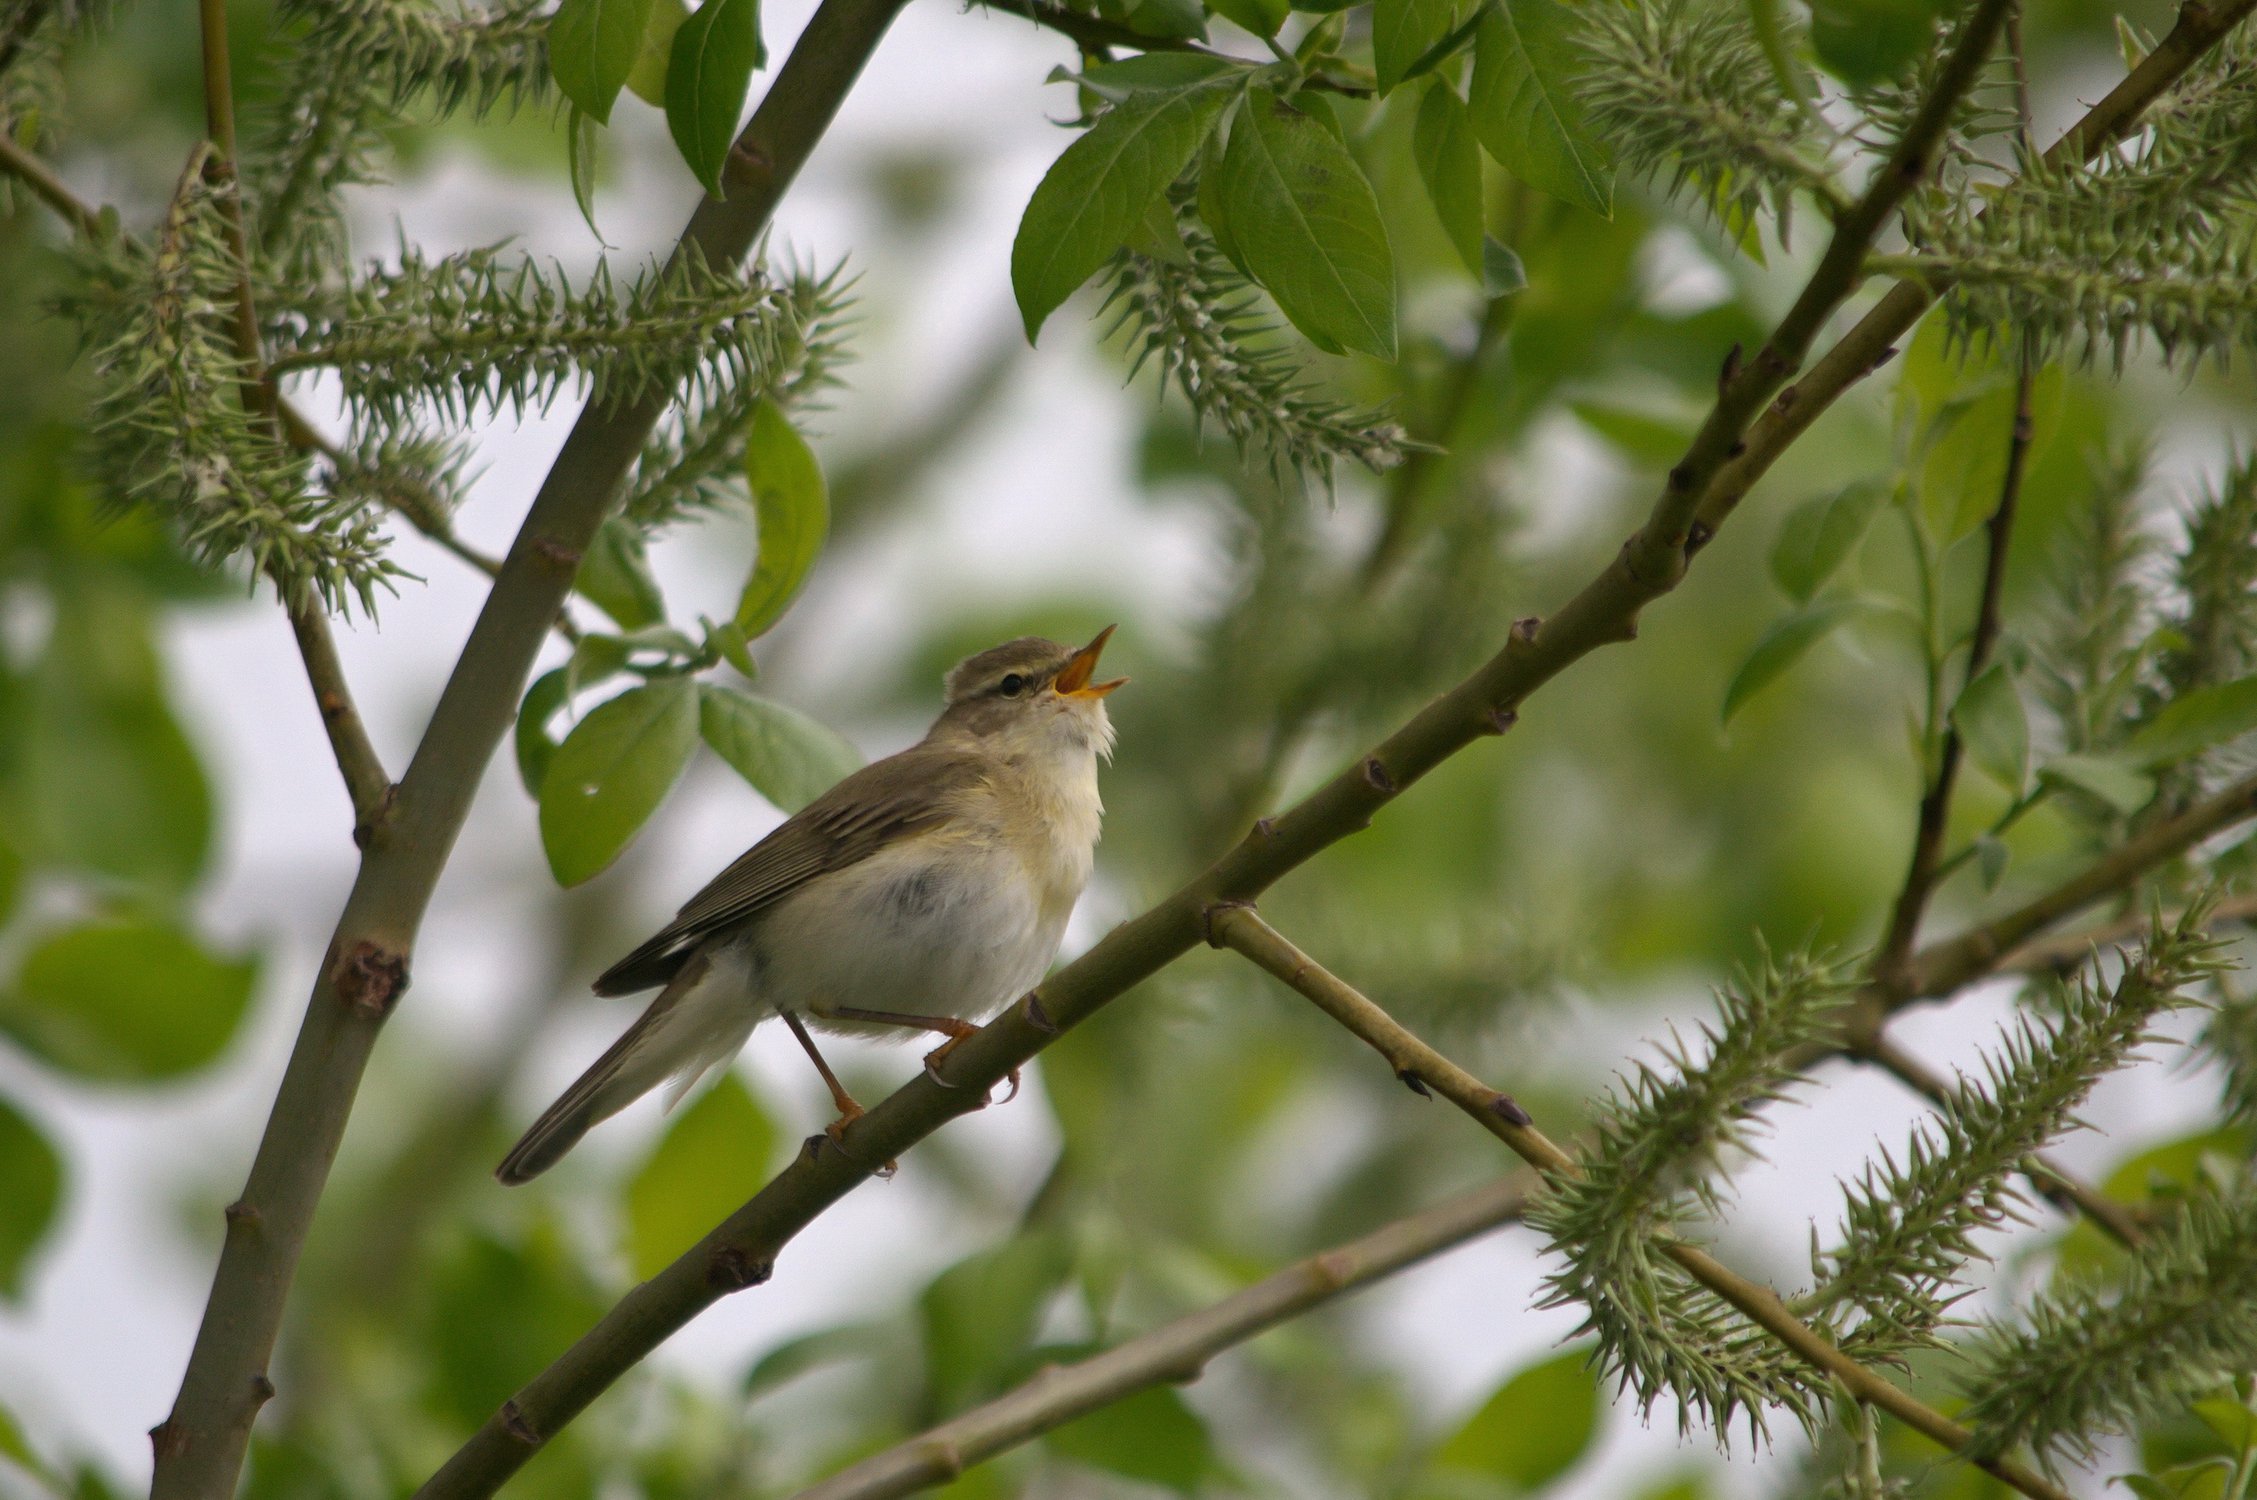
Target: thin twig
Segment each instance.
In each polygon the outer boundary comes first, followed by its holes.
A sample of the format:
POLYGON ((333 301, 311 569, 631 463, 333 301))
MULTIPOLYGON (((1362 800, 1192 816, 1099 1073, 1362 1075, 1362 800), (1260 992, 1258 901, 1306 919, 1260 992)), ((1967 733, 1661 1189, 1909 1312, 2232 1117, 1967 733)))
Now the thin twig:
MULTIPOLYGON (((2028 942, 2014 948, 1997 961, 1992 972, 2064 977, 2109 946, 2149 931, 2152 917, 2134 909, 2096 928, 2028 942)), ((2210 909, 2209 924, 2213 927, 2257 921, 2257 893, 2222 898, 2210 909)), ((2166 925, 2176 922, 2177 916, 2166 917, 2166 925)))
MULTIPOLYGON (((1946 716, 1933 779, 1921 801, 1908 869, 1872 966, 1876 974, 1899 978, 1917 940, 1919 924, 1941 878, 1939 866, 1964 745, 1960 724, 1946 716)), ((2003 587, 2014 521, 2033 432, 2031 401, 2036 366, 2026 350, 2021 360, 2000 495, 1987 521, 1985 570, 1962 683, 1972 683, 1987 665, 2001 630, 2003 587)))
MULTIPOLYGON (((1573 1175, 1581 1171, 1576 1159, 1536 1129, 1519 1107, 1402 1027, 1373 1002, 1304 953, 1244 905, 1219 906, 1209 915, 1213 943, 1233 949, 1315 1004, 1382 1055, 1399 1075, 1446 1099, 1532 1165, 1549 1174, 1573 1175)), ((1771 1289, 1741 1276, 1692 1245, 1664 1237, 1657 1246, 1696 1279, 1813 1367, 1841 1382, 1850 1394, 1883 1410, 2025 1494, 2044 1500, 2068 1500, 2067 1493, 2016 1461, 1971 1455, 1974 1434, 1845 1354, 1797 1317, 1771 1289)))
POLYGON ((2069 879, 2014 910, 1929 949, 1907 964, 1901 984, 1877 983, 1869 1001, 1893 1010, 1916 999, 1945 995, 1995 971, 2017 946, 2095 901, 2124 889, 2153 867, 2188 850, 2206 838, 2257 815, 2257 775, 2251 775, 2166 820, 2141 831, 2069 879))
POLYGON ((1519 1218, 1532 1184, 1528 1174, 1516 1174, 1396 1221, 1364 1237, 1311 1256, 1210 1307, 1193 1312, 1084 1361, 1047 1368, 1013 1390, 854 1465, 794 1496, 792 1500, 888 1500, 952 1479, 970 1467, 1102 1407, 1158 1385, 1195 1381, 1212 1358, 1276 1326, 1519 1218))
POLYGON ((68 221, 79 234, 91 238, 98 234, 100 222, 98 212, 75 195, 38 156, 19 144, 5 130, 0 130, 0 167, 15 176, 52 209, 68 221))
MULTIPOLYGON (((661 389, 637 400, 583 409, 532 505, 393 799, 372 827, 359 872, 317 981, 241 1199, 231 1210, 213 1286, 173 1413, 158 1430, 153 1500, 226 1500, 234 1491, 256 1411, 273 1389, 265 1371, 304 1243, 376 1037, 404 986, 415 936, 447 857, 587 547, 618 497, 622 480, 671 396, 661 389)), ((705 199, 692 216, 676 255, 733 265, 748 253, 904 0, 824 0, 770 86, 724 169, 725 199, 705 199)))
MULTIPOLYGON (((2081 1213, 2126 1248, 2135 1247, 2145 1238, 2145 1229, 2136 1212, 2089 1184, 2042 1153, 2034 1153, 2019 1164, 2023 1174, 2040 1194, 2066 1212, 2081 1213)), ((1844 1049, 1853 1057, 1876 1064, 1915 1092, 1946 1109, 1958 1102, 1960 1090, 1885 1035, 1854 1042, 1844 1049)))
MULTIPOLYGON (((1638 567, 1636 537, 1550 620, 1522 620, 1495 656, 1408 720, 1393 735, 1285 812, 1257 823, 1232 849, 1177 891, 1119 927, 957 1048, 939 1075, 921 1073, 844 1130, 839 1149, 808 1149, 694 1246, 611 1308, 583 1336, 520 1389, 419 1492, 421 1500, 461 1500, 489 1494, 611 1384, 722 1296, 766 1281, 782 1248, 826 1209, 933 1131, 984 1105, 986 1093, 1083 1020, 1205 939, 1205 916, 1218 901, 1248 901, 1331 845, 1359 830, 1414 782, 1472 743, 1505 730, 1528 697, 1571 665, 1603 645, 1635 638, 1637 613, 1676 586, 1684 567, 1638 567)), ((2149 101, 2230 29, 2230 23, 2191 25, 2184 17, 2166 62, 2137 69, 2138 86, 2107 95, 2078 138, 2113 139, 2149 101)), ((1711 493, 1731 475, 1753 483, 1736 458, 1710 482, 1711 493)), ((2230 0, 2237 20, 2256 0, 2230 0)))

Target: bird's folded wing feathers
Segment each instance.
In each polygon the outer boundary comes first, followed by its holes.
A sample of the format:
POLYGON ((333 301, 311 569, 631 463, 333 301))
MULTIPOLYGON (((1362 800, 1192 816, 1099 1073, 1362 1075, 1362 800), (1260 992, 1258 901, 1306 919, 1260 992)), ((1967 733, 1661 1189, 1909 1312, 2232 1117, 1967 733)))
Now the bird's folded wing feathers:
POLYGON ((952 797, 980 777, 980 760, 971 754, 920 746, 861 768, 776 828, 694 895, 671 923, 600 976, 592 987, 598 995, 628 994, 665 982, 703 939, 763 909, 817 877, 866 859, 903 835, 946 815, 952 797))

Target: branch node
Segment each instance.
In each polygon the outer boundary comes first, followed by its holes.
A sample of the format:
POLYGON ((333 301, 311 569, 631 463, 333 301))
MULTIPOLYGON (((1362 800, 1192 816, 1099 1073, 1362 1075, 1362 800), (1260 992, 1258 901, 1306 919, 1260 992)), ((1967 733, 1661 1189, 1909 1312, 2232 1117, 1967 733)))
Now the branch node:
POLYGON ((223 1217, 230 1228, 254 1229, 261 1223, 262 1216, 260 1211, 242 1198, 228 1204, 223 1211, 223 1217))
POLYGON ((1736 379, 1741 370, 1744 350, 1741 342, 1735 341, 1727 352, 1722 362, 1717 382, 1720 391, 1736 379))
POLYGON ((1518 619, 1513 623, 1508 636, 1507 648, 1532 646, 1536 641, 1542 625, 1542 617, 1531 616, 1518 619))
POLYGON ((941 1472, 939 1476, 952 1479, 961 1475, 966 1467, 962 1453, 956 1444, 946 1439, 934 1438, 921 1445, 922 1449, 930 1463, 941 1472))
POLYGON ((1312 1273, 1319 1284, 1328 1290, 1336 1291, 1349 1285, 1354 1281, 1358 1268, 1357 1258, 1345 1249, 1336 1249, 1313 1256, 1309 1263, 1312 1273))
POLYGON ((1494 1092, 1487 1103, 1488 1110, 1507 1123, 1519 1127, 1527 1127, 1533 1125, 1533 1119, 1529 1112, 1510 1096, 1502 1092, 1494 1092))
POLYGON ((1773 408, 1776 413, 1784 415, 1792 410, 1798 398, 1798 387, 1789 384, 1781 390, 1773 403, 1773 408))
POLYGON ((1490 707, 1483 715, 1483 727, 1487 733, 1502 736, 1517 724, 1518 716, 1516 709, 1505 707, 1490 707))
POLYGON ((385 786, 381 795, 365 817, 357 821, 352 831, 352 838, 356 847, 364 851, 369 848, 379 827, 389 818, 397 799, 399 788, 398 783, 390 783, 385 786))
POLYGON ((1256 820, 1252 826, 1252 832, 1256 837, 1266 840, 1275 836, 1278 822, 1274 816, 1264 816, 1256 820))
POLYGON ((1250 901, 1235 899, 1211 901, 1202 909, 1200 921, 1204 939, 1210 947, 1221 948, 1227 945, 1218 927, 1219 920, 1230 912, 1238 910, 1252 911, 1255 905, 1250 901))
POLYGON ((1680 463, 1670 470, 1667 477, 1667 488, 1674 493, 1686 493, 1692 490, 1696 481, 1696 476, 1690 464, 1680 463))
POLYGON ((1045 1035, 1054 1036, 1060 1034, 1060 1029, 1040 1002, 1039 991, 1029 991, 1022 1000, 1022 1011, 1026 1024, 1045 1035))
POLYGON ((1368 783, 1383 794, 1392 796, 1399 788, 1392 774, 1377 756, 1368 756, 1363 763, 1361 772, 1368 783))
POLYGON ((756 1256, 739 1246, 724 1245, 713 1252, 708 1264, 706 1279, 709 1285, 726 1292, 734 1292, 764 1283, 771 1278, 774 1268, 773 1259, 756 1256))
POLYGON ((504 1401, 497 1414, 499 1425, 510 1437, 528 1448, 538 1448, 544 1440, 515 1397, 504 1401))
POLYGON ((1423 1098, 1431 1098, 1432 1094, 1425 1081, 1415 1069, 1406 1067, 1397 1070, 1396 1075, 1400 1081, 1414 1093, 1423 1098))
POLYGON ((534 539, 531 544, 531 550, 536 557, 561 572, 575 575, 582 561, 582 552, 552 537, 543 536, 534 539))
POLYGON ((176 1458, 186 1453, 190 1445, 189 1435, 185 1428, 173 1418, 169 1417, 149 1430, 153 1453, 157 1459, 164 1460, 176 1458))
POLYGON ((388 951, 367 940, 355 944, 344 960, 333 969, 329 978, 341 1001, 351 1010, 368 1018, 383 1019, 409 984, 406 957, 388 951))
POLYGON ((275 1396, 276 1388, 270 1377, 263 1371, 252 1375, 250 1382, 250 1393, 254 1410, 261 1407, 275 1396))
POLYGON ((1688 527, 1683 551, 1688 559, 1698 554, 1714 537, 1714 527, 1708 522, 1696 519, 1688 527))
POLYGON ((1882 348, 1868 367, 1868 373, 1879 370, 1897 355, 1899 351, 1898 346, 1891 344, 1882 348))

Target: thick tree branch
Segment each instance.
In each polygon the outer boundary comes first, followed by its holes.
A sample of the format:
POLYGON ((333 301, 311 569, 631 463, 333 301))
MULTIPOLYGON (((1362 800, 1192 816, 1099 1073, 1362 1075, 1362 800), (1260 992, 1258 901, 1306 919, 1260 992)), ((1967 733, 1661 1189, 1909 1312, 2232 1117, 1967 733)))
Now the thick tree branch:
MULTIPOLYGON (((584 551, 616 499, 623 476, 666 404, 664 394, 583 412, 532 505, 393 800, 373 826, 357 879, 332 941, 241 1200, 231 1210, 214 1284, 173 1414, 156 1430, 155 1500, 226 1500, 233 1492, 256 1411, 273 1389, 266 1371, 295 1267, 377 1032, 404 987, 416 930, 486 766, 507 727, 542 640, 558 614, 584 551)), ((724 174, 727 199, 702 201, 682 238, 682 250, 715 265, 734 264, 749 251, 903 1, 824 0, 737 143, 724 174)))
MULTIPOLYGON (((1408 1084, 1438 1093, 1542 1172, 1569 1176, 1580 1171, 1576 1159, 1532 1126, 1520 1108, 1394 1021, 1383 1009, 1305 954, 1243 904, 1214 908, 1210 923, 1213 943, 1235 950, 1320 1007, 1381 1054, 1408 1084)), ((1797 1317, 1771 1289, 1741 1276, 1696 1247, 1665 1238, 1658 1247, 1697 1280, 1810 1365, 1839 1381, 1852 1396, 1879 1408, 2024 1493, 2042 1500, 2069 1500, 2065 1491, 2012 1460, 1977 1458, 1969 1452, 1973 1434, 1850 1357, 1797 1317)))
POLYGON ((947 1481, 980 1462, 1064 1425, 1076 1418, 1154 1386, 1195 1381, 1213 1357, 1283 1323, 1519 1218, 1532 1184, 1527 1174, 1516 1174, 1397 1221, 1365 1236, 1312 1256, 1224 1300, 1073 1365, 1048 1367, 1021 1386, 913 1438, 865 1459, 792 1497, 796 1500, 887 1500, 947 1481))
MULTIPOLYGON (((782 1249, 821 1213, 931 1132, 985 1104, 986 1093, 1075 1025, 1206 938, 1206 915, 1218 902, 1247 901, 1336 842, 1355 832, 1411 784, 1472 742, 1508 730, 1528 696, 1599 646, 1635 638, 1638 612, 1680 581, 1689 549, 1675 549, 1673 567, 1633 567, 1645 540, 1667 530, 1650 524, 1551 619, 1519 621, 1497 655, 1413 717, 1387 740, 1283 814, 1262 820, 1225 855, 1173 894, 1117 929, 955 1050, 942 1077, 923 1073, 851 1124, 834 1151, 820 1137, 776 1178, 668 1267, 630 1292, 573 1345, 519 1391, 417 1492, 422 1500, 489 1495, 609 1385, 720 1297, 767 1280, 782 1249)), ((2171 44, 2171 63, 2135 70, 2138 89, 2113 91, 2096 110, 2115 132, 2231 28, 2204 20, 2201 41, 2171 44)), ((2257 0, 2230 0, 2238 20, 2257 0)), ((1679 505, 1674 485, 1656 512, 1679 505)))
MULTIPOLYGON (((1921 920, 1940 879, 1942 848, 1964 749, 1959 725, 1947 716, 1932 781, 1921 801, 1907 872, 1872 966, 1875 974, 1899 977, 1914 948, 1921 920)), ((2012 531, 2033 431, 2031 400, 2035 369, 2026 353, 2019 371, 2001 492, 1986 525, 1985 570, 1962 683, 1972 683, 1986 666, 2001 630, 2003 587, 2012 531)))

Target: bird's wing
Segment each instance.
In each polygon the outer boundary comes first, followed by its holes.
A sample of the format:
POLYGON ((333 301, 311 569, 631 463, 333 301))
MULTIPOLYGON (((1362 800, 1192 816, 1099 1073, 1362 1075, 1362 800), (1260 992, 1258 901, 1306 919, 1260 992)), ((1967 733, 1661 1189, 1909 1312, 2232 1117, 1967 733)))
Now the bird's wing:
POLYGON ((953 795, 980 778, 980 759, 963 752, 921 745, 858 770, 775 829, 690 898, 671 923, 596 979, 593 990, 600 995, 628 994, 665 982, 705 938, 762 910, 814 878, 864 860, 902 836, 943 817, 953 795))

